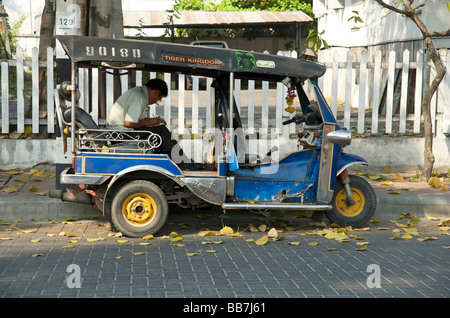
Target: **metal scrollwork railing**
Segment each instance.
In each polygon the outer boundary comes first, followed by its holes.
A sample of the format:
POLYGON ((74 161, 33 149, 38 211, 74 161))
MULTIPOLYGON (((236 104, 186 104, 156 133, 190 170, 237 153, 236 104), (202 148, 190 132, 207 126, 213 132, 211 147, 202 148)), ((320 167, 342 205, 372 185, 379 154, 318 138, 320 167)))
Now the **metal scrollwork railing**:
POLYGON ((145 153, 161 146, 162 142, 161 136, 149 131, 124 131, 95 129, 85 129, 83 128, 78 130, 77 138, 79 150, 84 151, 113 152, 114 153, 119 152, 123 153, 128 152, 134 152, 145 153))

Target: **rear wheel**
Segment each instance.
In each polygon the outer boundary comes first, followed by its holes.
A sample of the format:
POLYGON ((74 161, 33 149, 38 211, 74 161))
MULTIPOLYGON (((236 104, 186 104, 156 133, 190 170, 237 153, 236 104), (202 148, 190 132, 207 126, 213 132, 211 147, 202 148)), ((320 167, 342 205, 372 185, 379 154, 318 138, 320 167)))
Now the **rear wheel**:
POLYGON ((143 180, 137 180, 128 183, 121 187, 114 196, 111 207, 111 219, 114 227, 123 234, 130 237, 142 237, 150 234, 154 234, 162 228, 168 216, 168 204, 164 194, 158 186, 151 182, 143 180))
POLYGON ((375 211, 377 203, 375 193, 369 183, 361 177, 352 175, 350 177, 350 186, 353 197, 354 205, 349 205, 346 191, 339 178, 336 183, 335 189, 332 201, 333 208, 326 212, 327 217, 333 222, 341 226, 345 226, 349 225, 356 226, 362 226, 370 220, 375 211))

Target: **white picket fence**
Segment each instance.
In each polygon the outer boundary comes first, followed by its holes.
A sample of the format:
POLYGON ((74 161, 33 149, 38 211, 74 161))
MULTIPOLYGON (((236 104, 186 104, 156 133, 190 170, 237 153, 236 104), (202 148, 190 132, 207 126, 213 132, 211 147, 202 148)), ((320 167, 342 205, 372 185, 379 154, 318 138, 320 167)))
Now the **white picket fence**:
MULTIPOLYGON (((374 61, 368 61, 366 51, 362 52, 359 62, 353 62, 353 55, 348 51, 346 62, 339 62, 336 54, 327 60, 323 60, 327 68, 326 75, 319 79, 319 84, 330 104, 332 110, 337 117, 338 122, 360 134, 369 133, 375 134, 412 132, 417 134, 421 132, 421 116, 420 105, 426 86, 436 73, 421 51, 417 55, 416 62, 410 62, 410 53, 406 50, 399 59, 394 52, 390 53, 387 61, 382 60, 381 52, 376 54, 374 61), (396 80, 401 73, 401 80, 396 80)), ((54 75, 55 62, 52 48, 47 49, 47 61, 38 61, 38 50, 34 47, 31 61, 24 59, 23 51, 18 48, 15 60, 1 61, 1 134, 8 134, 15 130, 19 133, 23 133, 26 126, 31 125, 33 133, 39 133, 39 126, 47 126, 47 132, 51 134, 55 132, 55 116, 53 96, 53 90, 48 90, 46 110, 39 112, 39 86, 38 71, 39 67, 47 67, 47 87, 55 88, 54 75), (24 99, 24 72, 26 68, 31 69, 32 77, 32 95, 31 102, 24 99), (17 96, 10 96, 8 75, 12 68, 17 68, 17 96), (31 108, 31 116, 25 116, 26 106, 31 108)), ((203 78, 165 73, 164 80, 169 84, 169 96, 162 101, 163 107, 150 106, 149 115, 159 115, 164 117, 170 129, 184 136, 200 136, 212 126, 208 110, 214 100, 209 87, 212 79, 207 79, 206 91, 198 87, 203 78), (192 89, 186 89, 187 78, 192 81, 192 89)), ((282 121, 294 115, 284 112, 286 89, 282 83, 276 83, 234 80, 235 99, 241 114, 243 125, 250 134, 257 131, 263 134, 269 131, 288 136, 296 131, 294 125, 282 126, 282 121)), ((432 101, 432 113, 435 132, 441 134, 450 132, 450 76, 447 68, 447 73, 432 101)), ((79 88, 82 96, 79 101, 79 106, 89 111, 95 121, 101 125, 105 123, 105 119, 99 117, 98 92, 95 88, 90 90, 92 95, 88 95, 90 85, 97 88, 98 76, 98 69, 93 69, 90 77, 87 69, 79 69, 79 88)), ((113 104, 113 76, 108 74, 106 80, 106 107, 107 113, 113 104)), ((120 76, 123 92, 129 89, 127 75, 120 76)), ((450 60, 450 51, 441 50, 440 54, 445 63, 450 60)), ((143 73, 136 71, 136 85, 142 85, 143 73)), ((296 52, 291 52, 292 56, 296 56, 296 52)), ((154 72, 150 77, 155 77, 154 72)))
MULTIPOLYGON (((355 124, 357 133, 363 134, 368 132, 373 134, 388 133, 420 133, 422 125, 421 102, 425 93, 436 74, 436 70, 427 56, 420 49, 413 59, 409 51, 405 50, 401 56, 394 51, 389 52, 386 59, 382 59, 382 51, 375 51, 372 61, 368 61, 368 53, 365 49, 359 56, 354 56, 350 50, 344 54, 327 52, 321 55, 321 60, 327 67, 327 72, 319 81, 319 85, 327 98, 334 113, 338 113, 337 118, 345 127, 350 128, 355 124), (345 61, 340 62, 338 58, 344 55, 345 61), (342 114, 336 111, 342 109, 342 114), (379 126, 384 126, 383 130, 379 126)), ((447 69, 446 74, 431 102, 433 133, 438 134, 450 134, 450 71, 447 66, 450 59, 450 50, 441 49, 439 53, 444 64, 447 69)))

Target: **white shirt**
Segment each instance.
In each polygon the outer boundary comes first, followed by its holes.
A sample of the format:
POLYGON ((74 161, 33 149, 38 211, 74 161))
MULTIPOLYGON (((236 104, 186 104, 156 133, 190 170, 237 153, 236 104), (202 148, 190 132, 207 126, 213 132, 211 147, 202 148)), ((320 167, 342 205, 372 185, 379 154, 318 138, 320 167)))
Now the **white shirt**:
POLYGON ((108 115, 106 129, 117 130, 131 130, 133 128, 125 127, 123 122, 127 121, 135 123, 147 117, 147 106, 149 105, 147 86, 139 86, 131 89, 122 94, 113 105, 108 115))

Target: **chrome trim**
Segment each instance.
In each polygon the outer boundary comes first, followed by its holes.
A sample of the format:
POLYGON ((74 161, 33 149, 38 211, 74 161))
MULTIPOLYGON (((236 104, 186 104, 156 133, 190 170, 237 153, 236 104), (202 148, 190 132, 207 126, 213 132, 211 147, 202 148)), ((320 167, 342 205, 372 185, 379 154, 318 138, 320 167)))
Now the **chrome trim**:
POLYGON ((67 168, 62 172, 61 173, 60 178, 60 182, 63 184, 79 184, 96 185, 100 185, 107 181, 110 177, 111 176, 105 175, 86 175, 68 174, 68 170, 71 168, 67 168))
POLYGON ((328 141, 335 144, 344 145, 350 145, 351 141, 351 133, 350 131, 342 130, 336 130, 329 133, 328 133, 326 137, 328 141))
POLYGON ((235 177, 233 176, 229 176, 227 177, 226 190, 226 195, 229 196, 234 196, 235 194, 234 190, 235 182, 235 177))
POLYGON ((338 176, 346 169, 352 166, 361 165, 368 166, 368 163, 367 162, 363 162, 359 161, 357 162, 353 162, 348 164, 344 166, 340 169, 338 171, 336 175, 337 176, 338 176))
POLYGON ((333 163, 333 159, 334 145, 327 140, 327 135, 335 130, 335 125, 324 125, 322 133, 323 135, 320 158, 320 164, 318 177, 317 193, 316 198, 317 202, 328 203, 332 200, 333 192, 330 188, 331 177, 332 179, 331 172, 333 163))
POLYGON ((161 174, 169 178, 177 183, 181 186, 184 186, 185 184, 178 176, 165 169, 158 166, 150 165, 135 165, 137 166, 130 167, 121 171, 115 175, 114 176, 108 185, 108 190, 115 182, 116 180, 127 174, 135 171, 142 170, 160 173, 161 174))

